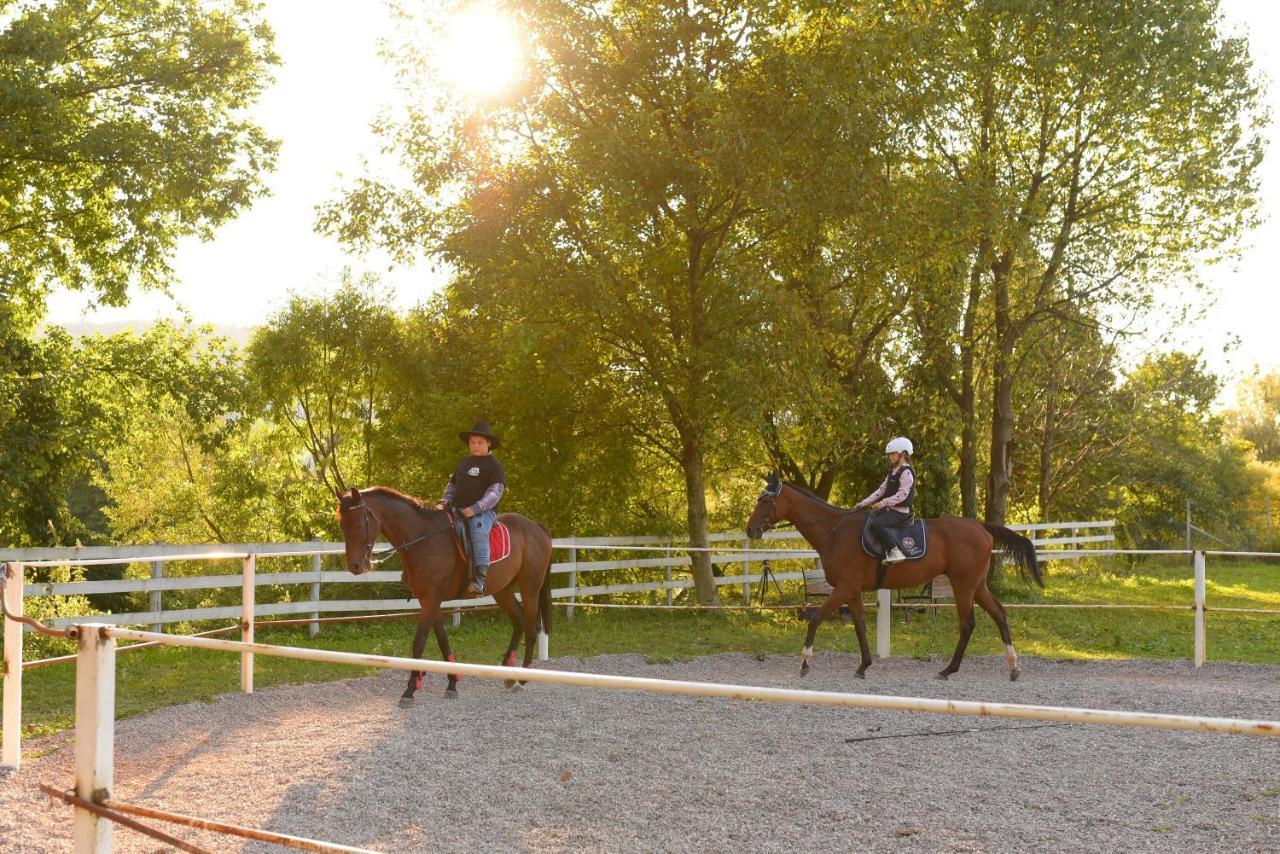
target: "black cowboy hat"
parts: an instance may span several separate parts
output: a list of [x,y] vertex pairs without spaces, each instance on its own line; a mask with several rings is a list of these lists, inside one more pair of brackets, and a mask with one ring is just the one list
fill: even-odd
[[468,442],[471,435],[478,435],[484,437],[489,441],[491,450],[498,448],[500,445],[500,439],[491,433],[491,429],[488,421],[478,420],[474,424],[471,430],[460,432],[459,437],[464,444]]

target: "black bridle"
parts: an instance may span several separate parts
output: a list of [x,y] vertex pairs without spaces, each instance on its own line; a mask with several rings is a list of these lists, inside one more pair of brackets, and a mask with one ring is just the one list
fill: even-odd
[[[392,549],[383,558],[373,559],[373,553],[378,535],[382,532],[385,526],[382,520],[373,510],[370,504],[361,496],[360,502],[343,508],[348,511],[361,510],[366,542],[362,563],[367,564],[372,568],[388,560],[394,555],[405,551],[415,545],[451,529],[454,525],[446,518],[446,524],[399,545],[394,544],[387,540]],[[370,517],[378,524],[378,532],[374,532],[370,525]]]
[[[844,512],[820,542],[814,546],[815,551],[819,551],[843,523],[858,512],[856,509]],[[771,507],[769,516],[773,517],[775,512],[773,508],[777,497],[781,494],[784,484],[779,484],[776,492],[768,488],[758,497],[758,503],[764,503]],[[791,521],[791,525],[803,534],[801,526],[824,521],[820,516],[808,519]],[[761,534],[767,533],[786,520],[771,519],[767,520],[761,530]]]

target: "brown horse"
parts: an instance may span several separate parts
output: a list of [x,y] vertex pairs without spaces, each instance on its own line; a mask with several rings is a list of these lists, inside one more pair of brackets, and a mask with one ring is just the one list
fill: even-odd
[[[412,652],[414,659],[422,656],[428,630],[433,629],[444,660],[453,661],[440,609],[441,602],[466,597],[470,570],[457,545],[449,516],[410,496],[386,487],[371,487],[338,495],[338,520],[345,542],[348,571],[358,576],[371,570],[374,546],[380,535],[401,555],[405,580],[421,606]],[[535,632],[550,633],[550,585],[547,578],[552,552],[551,536],[543,526],[519,514],[505,513],[498,517],[510,530],[511,550],[507,557],[490,565],[486,588],[512,621],[513,633],[502,663],[513,667],[521,633],[525,641],[524,667],[529,667],[535,650]],[[423,672],[411,672],[402,698],[412,700],[415,690],[422,688]],[[456,697],[457,676],[449,673],[446,696]],[[516,600],[517,586],[522,598]]]
[[[862,679],[871,663],[862,602],[862,591],[876,589],[879,561],[865,553],[861,546],[861,534],[867,512],[843,509],[830,504],[796,483],[782,483],[772,474],[747,523],[746,534],[755,540],[783,520],[791,523],[817,551],[827,580],[834,591],[811,616],[802,657],[801,675],[808,673],[813,653],[813,644],[818,626],[831,612],[843,605],[851,605],[861,652],[861,663],[856,675]],[[954,594],[960,627],[959,640],[950,664],[937,675],[943,680],[958,670],[975,623],[973,605],[975,601],[994,619],[1003,642],[1011,681],[1020,675],[1005,611],[985,584],[995,542],[1005,547],[1008,557],[1043,587],[1033,544],[1028,539],[1004,527],[962,517],[946,516],[927,520],[928,550],[923,558],[885,566],[882,586],[893,589],[918,587],[941,573],[949,578]]]

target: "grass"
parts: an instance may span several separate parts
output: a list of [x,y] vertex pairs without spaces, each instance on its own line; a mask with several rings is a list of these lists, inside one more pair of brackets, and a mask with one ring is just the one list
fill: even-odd
[[[676,660],[731,651],[765,654],[798,654],[805,631],[793,612],[693,613],[594,610],[584,606],[570,623],[561,607],[555,610],[551,655],[586,657],[609,653],[641,653],[654,662]],[[1088,659],[1157,658],[1189,659],[1193,652],[1192,611],[1070,610],[1010,610],[1011,626],[1018,651],[1046,657]],[[1280,608],[1280,563],[1234,562],[1211,560],[1207,584],[1209,660],[1280,664],[1280,616],[1213,613],[1213,607]],[[117,717],[124,718],[174,704],[202,701],[239,689],[238,655],[160,647],[119,656],[117,664]],[[1045,591],[1009,579],[996,594],[1003,602],[1173,604],[1190,606],[1194,595],[1190,568],[1177,562],[1113,569],[1097,564],[1050,564]],[[304,628],[259,628],[258,639],[265,643],[407,656],[412,633],[410,621],[391,622],[325,626],[314,641]],[[75,665],[69,663],[28,670],[24,676],[24,738],[52,734],[72,727]],[[956,620],[950,608],[941,608],[937,614],[894,612],[892,653],[920,658],[949,656],[956,641]],[[466,615],[461,626],[451,630],[451,642],[460,660],[497,663],[510,632],[504,616],[490,612]],[[255,682],[258,687],[326,681],[372,674],[377,670],[256,656]],[[815,645],[818,650],[857,652],[858,646],[853,626],[834,621],[822,626]],[[993,624],[982,613],[968,650],[971,655],[1000,654],[1001,645]],[[868,617],[868,632],[874,645],[874,608]],[[428,656],[439,657],[433,640],[428,640]],[[723,588],[724,596],[741,595],[736,588]]]

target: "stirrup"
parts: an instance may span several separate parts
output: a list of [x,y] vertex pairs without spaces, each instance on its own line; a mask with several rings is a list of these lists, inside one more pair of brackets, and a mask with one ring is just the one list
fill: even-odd
[[884,556],[882,563],[887,564],[899,563],[907,560],[906,556],[901,552],[900,548],[894,547]]
[[486,593],[486,577],[489,566],[475,567],[475,573],[468,586],[468,592],[477,595],[482,595]]

